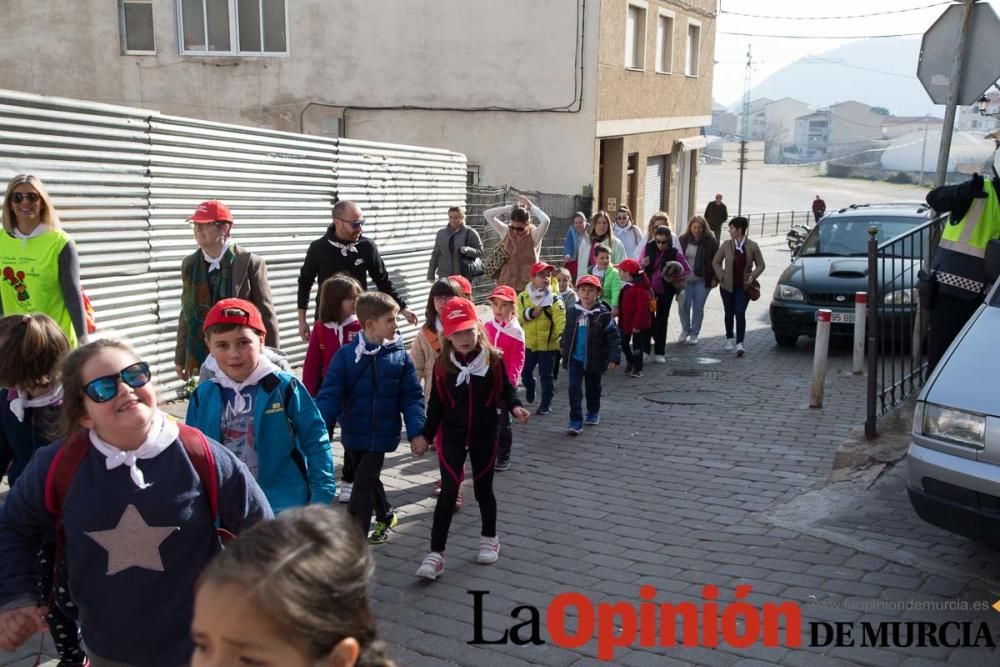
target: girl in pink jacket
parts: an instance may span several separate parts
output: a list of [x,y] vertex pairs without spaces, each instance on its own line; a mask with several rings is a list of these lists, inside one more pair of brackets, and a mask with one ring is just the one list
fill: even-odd
[[[510,286],[499,286],[492,293],[489,298],[493,313],[493,319],[485,323],[485,329],[493,346],[501,352],[511,386],[517,387],[525,361],[525,334],[516,317],[516,293]],[[512,424],[510,413],[505,411],[500,423],[499,438],[495,471],[506,471],[510,466],[510,458],[512,447]]]

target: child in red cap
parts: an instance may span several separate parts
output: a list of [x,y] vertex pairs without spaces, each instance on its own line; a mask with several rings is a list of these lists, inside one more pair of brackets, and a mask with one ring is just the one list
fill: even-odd
[[448,280],[457,286],[463,297],[469,300],[472,300],[473,292],[473,287],[470,281],[466,277],[459,275],[448,276]]
[[551,278],[555,270],[553,266],[543,262],[537,262],[530,269],[530,281],[524,290],[518,295],[517,304],[518,319],[524,329],[526,350],[525,363],[521,379],[526,391],[526,402],[534,403],[536,386],[534,371],[537,365],[541,389],[541,397],[537,415],[548,415],[551,411],[551,404],[554,394],[554,373],[555,354],[559,347],[559,339],[565,325],[566,314],[565,305],[552,286]]
[[[525,334],[515,315],[516,294],[510,286],[499,286],[492,293],[489,298],[494,318],[485,324],[485,330],[493,347],[499,350],[502,355],[510,383],[514,388],[518,386],[525,359]],[[509,469],[512,446],[512,423],[508,413],[501,419],[496,470],[503,471]]]
[[630,258],[623,261],[616,266],[622,281],[622,286],[619,301],[619,327],[621,339],[621,348],[626,360],[626,374],[636,378],[643,377],[643,352],[648,346],[652,326],[651,303],[655,305],[655,299],[651,287],[640,266],[636,260]]
[[523,424],[527,422],[530,414],[522,406],[509,380],[502,356],[490,343],[472,303],[464,299],[455,298],[448,301],[442,312],[444,343],[435,367],[433,388],[423,432],[425,441],[411,443],[415,455],[422,455],[426,450],[426,441],[434,436],[440,427],[443,433],[442,446],[437,450],[443,487],[435,508],[431,538],[431,550],[416,571],[415,575],[434,580],[444,571],[444,553],[455,501],[462,479],[466,454],[471,460],[475,495],[483,520],[477,563],[490,564],[497,562],[500,546],[496,528],[497,505],[493,490],[493,478],[499,422],[498,407],[508,411]]

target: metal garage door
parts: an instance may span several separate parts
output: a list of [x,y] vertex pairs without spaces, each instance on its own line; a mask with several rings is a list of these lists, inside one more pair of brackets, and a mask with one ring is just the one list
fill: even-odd
[[645,225],[656,211],[662,211],[665,173],[665,156],[658,156],[647,159],[643,218],[637,222],[645,230]]

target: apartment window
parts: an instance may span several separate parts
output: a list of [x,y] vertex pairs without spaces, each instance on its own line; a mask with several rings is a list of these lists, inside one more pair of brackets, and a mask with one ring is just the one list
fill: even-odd
[[693,21],[689,21],[687,39],[686,64],[685,71],[686,75],[694,77],[699,75],[700,61],[700,39],[701,27],[700,23]]
[[627,7],[625,43],[625,67],[629,69],[644,69],[646,21],[646,6],[630,3]]
[[480,183],[480,165],[470,164],[467,167],[467,186],[478,186]]
[[285,0],[179,0],[178,6],[180,14],[181,52],[185,54],[238,55],[283,55],[288,53],[287,34],[287,9]]
[[656,58],[656,72],[661,73],[672,73],[674,16],[661,8],[659,11],[657,27]]
[[153,9],[152,0],[120,0],[119,5],[119,10],[121,49],[123,54],[148,55],[155,55],[155,44],[153,22]]

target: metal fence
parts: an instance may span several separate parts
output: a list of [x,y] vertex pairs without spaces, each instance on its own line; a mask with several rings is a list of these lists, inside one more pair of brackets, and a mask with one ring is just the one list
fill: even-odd
[[180,387],[172,371],[176,323],[180,308],[180,262],[197,248],[186,220],[200,201],[216,198],[228,203],[235,217],[234,240],[266,259],[284,350],[294,364],[302,360],[306,348],[297,335],[297,275],[309,243],[326,232],[335,200],[349,199],[360,203],[368,222],[364,232],[377,242],[395,285],[417,313],[422,310],[428,294],[427,264],[437,230],[447,223],[447,207],[465,202],[466,162],[464,155],[444,150],[302,135],[162,115],[156,111],[122,107],[0,90],[0,179],[4,182],[17,173],[35,173],[51,191],[56,209],[80,252],[82,282],[94,305],[99,330],[125,336],[156,370],[161,390]]
[[877,437],[877,420],[918,392],[926,380],[928,372],[926,353],[928,319],[919,300],[919,272],[929,270],[929,262],[938,243],[947,215],[941,215],[899,236],[879,243],[875,226],[869,230],[868,259],[867,352],[868,353],[867,404],[865,428],[866,438]]
[[815,220],[811,211],[779,211],[752,213],[744,214],[750,224],[747,235],[758,237],[764,237],[780,235],[787,233],[792,225],[799,224],[813,225]]
[[[466,194],[468,224],[477,230],[482,238],[484,250],[488,252],[500,242],[500,238],[488,224],[483,216],[484,211],[494,207],[515,203],[519,195],[526,195],[543,211],[550,217],[550,226],[542,242],[539,258],[560,267],[564,260],[563,247],[567,232],[572,225],[577,210],[590,216],[590,198],[578,195],[561,195],[520,190],[507,186],[490,187],[470,186]],[[478,302],[485,298],[493,289],[495,281],[487,275],[474,280],[474,299]]]

